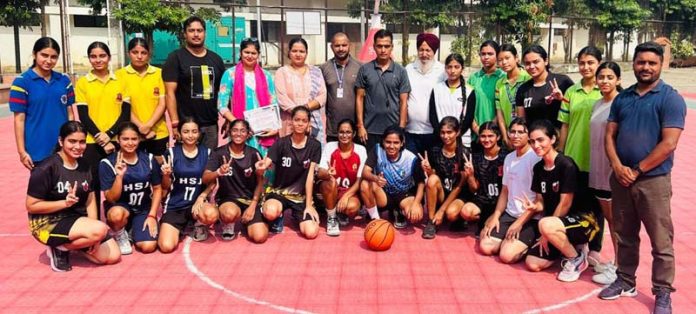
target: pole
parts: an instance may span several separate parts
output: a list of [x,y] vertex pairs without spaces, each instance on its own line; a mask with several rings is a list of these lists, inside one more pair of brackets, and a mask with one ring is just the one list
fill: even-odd
[[[257,0],[256,2],[257,8],[256,6],[257,12],[257,34],[259,42],[260,43],[262,43],[263,42],[262,37],[262,26],[261,28],[262,19],[260,7],[260,0]],[[260,52],[259,52],[261,57],[263,54]]]
[[323,40],[324,56],[325,54],[324,60],[328,60],[328,50],[326,47],[326,41],[328,38],[328,0],[325,0],[325,8],[324,12],[325,16],[325,28],[324,26],[325,32],[324,30],[325,36],[325,40]]
[[67,54],[68,56],[69,49],[67,49],[67,40],[65,32],[65,16],[64,18],[65,10],[65,0],[59,0],[59,9],[60,21],[61,37],[61,41],[63,48],[64,53],[62,55],[62,66],[64,72],[68,72],[67,63],[68,65],[68,59]]
[[281,23],[280,44],[280,48],[279,46],[280,53],[281,63],[280,61],[281,66],[284,65],[285,54],[284,50],[285,44],[286,26],[285,13],[285,0],[281,0]]
[[[231,6],[232,22],[232,60],[233,64],[237,64],[236,47],[236,25],[235,6],[233,5]],[[240,45],[240,49],[241,51],[241,47]]]

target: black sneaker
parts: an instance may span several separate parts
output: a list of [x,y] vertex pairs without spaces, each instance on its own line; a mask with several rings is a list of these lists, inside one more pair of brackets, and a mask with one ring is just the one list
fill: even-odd
[[350,221],[349,216],[343,213],[337,213],[337,217],[339,224],[342,227],[347,227]]
[[468,228],[468,222],[462,219],[458,219],[450,223],[449,227],[449,231],[452,232],[466,232]]
[[46,253],[49,258],[51,267],[53,271],[58,272],[66,272],[71,270],[70,259],[69,261],[70,252],[61,250],[60,249],[48,246]]
[[634,297],[638,294],[635,286],[632,286],[624,281],[620,278],[617,278],[613,283],[602,290],[599,294],[599,298],[605,300],[613,300],[623,296],[624,297]]
[[654,308],[652,314],[671,314],[672,312],[671,299],[670,295],[671,291],[667,290],[660,290],[655,293],[655,303]]
[[422,237],[424,239],[434,239],[436,235],[436,228],[435,224],[431,221],[428,221],[428,222],[423,230]]
[[407,221],[405,215],[402,214],[400,210],[395,210],[394,213],[394,227],[397,229],[403,229],[407,227]]

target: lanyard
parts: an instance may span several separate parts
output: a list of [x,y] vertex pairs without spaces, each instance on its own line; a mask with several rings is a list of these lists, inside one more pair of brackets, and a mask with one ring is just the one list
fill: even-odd
[[348,64],[347,64],[341,68],[341,72],[339,76],[338,66],[334,58],[333,64],[337,77],[338,82],[339,86],[338,88],[342,88],[343,86],[343,77],[345,72],[345,68],[346,68]]

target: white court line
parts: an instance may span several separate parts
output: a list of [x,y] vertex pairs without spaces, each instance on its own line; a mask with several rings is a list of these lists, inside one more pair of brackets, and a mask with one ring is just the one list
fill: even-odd
[[531,310],[524,312],[524,314],[530,314],[553,311],[569,306],[583,301],[598,294],[604,287],[599,288],[595,289],[588,293],[579,297],[572,299],[553,305],[537,309]]
[[0,233],[0,237],[18,237],[29,236],[32,234],[26,233]]
[[188,236],[184,242],[183,253],[185,263],[188,269],[201,280],[213,288],[220,290],[233,297],[249,303],[270,307],[281,312],[294,313],[313,314],[311,312],[278,305],[262,300],[258,300],[253,298],[228,289],[222,285],[209,278],[206,274],[199,270],[193,262],[190,256],[190,245],[193,240],[189,237]]

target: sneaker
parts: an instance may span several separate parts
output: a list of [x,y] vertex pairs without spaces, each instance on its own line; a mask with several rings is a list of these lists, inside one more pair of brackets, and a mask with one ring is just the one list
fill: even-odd
[[402,229],[406,228],[408,223],[407,222],[405,215],[402,214],[400,210],[395,210],[394,213],[394,227],[397,229]]
[[428,222],[423,230],[422,237],[424,239],[434,239],[436,235],[436,228],[435,224],[431,221],[428,221]]
[[282,216],[279,217],[270,224],[270,229],[269,231],[274,234],[279,234],[283,232],[284,222],[284,216],[280,215]]
[[69,261],[70,252],[66,251],[56,248],[48,246],[46,253],[50,261],[50,265],[53,271],[58,272],[66,272],[71,270],[70,259]]
[[329,236],[339,236],[340,234],[339,222],[337,217],[330,217],[330,215],[327,219],[327,225],[326,234]]
[[201,242],[207,240],[209,231],[209,227],[206,225],[202,225],[196,224],[191,235],[192,239],[197,242]]
[[364,219],[370,219],[370,216],[366,209],[367,208],[361,207],[358,211],[357,216],[359,216],[363,218]]
[[226,241],[230,241],[234,239],[236,237],[235,228],[235,223],[226,223],[228,224],[223,224],[221,228],[221,238]]
[[660,290],[655,293],[655,304],[652,313],[655,314],[671,314],[672,310],[670,292],[669,290]]
[[[616,270],[616,266],[610,263],[608,263],[603,265],[603,271],[599,272],[592,276],[592,281],[596,283],[604,285],[608,285],[612,283],[617,279]],[[597,266],[594,268],[597,269]]]
[[349,216],[343,213],[337,213],[338,222],[341,227],[347,227],[350,221]]
[[128,232],[126,232],[124,228],[119,231],[117,231],[113,233],[113,237],[117,243],[118,244],[121,255],[127,255],[132,254],[133,251]]
[[467,231],[468,227],[468,222],[462,219],[458,219],[450,223],[449,227],[449,231],[452,232],[463,232]]
[[599,293],[599,298],[605,300],[612,300],[616,299],[620,297],[634,297],[637,295],[637,291],[635,287],[627,283],[620,278],[617,278],[615,281],[605,288]]
[[577,280],[580,276],[583,271],[587,269],[588,265],[587,258],[586,254],[582,250],[577,257],[571,259],[565,258],[561,261],[562,269],[559,273],[557,279],[564,282],[572,282]]

